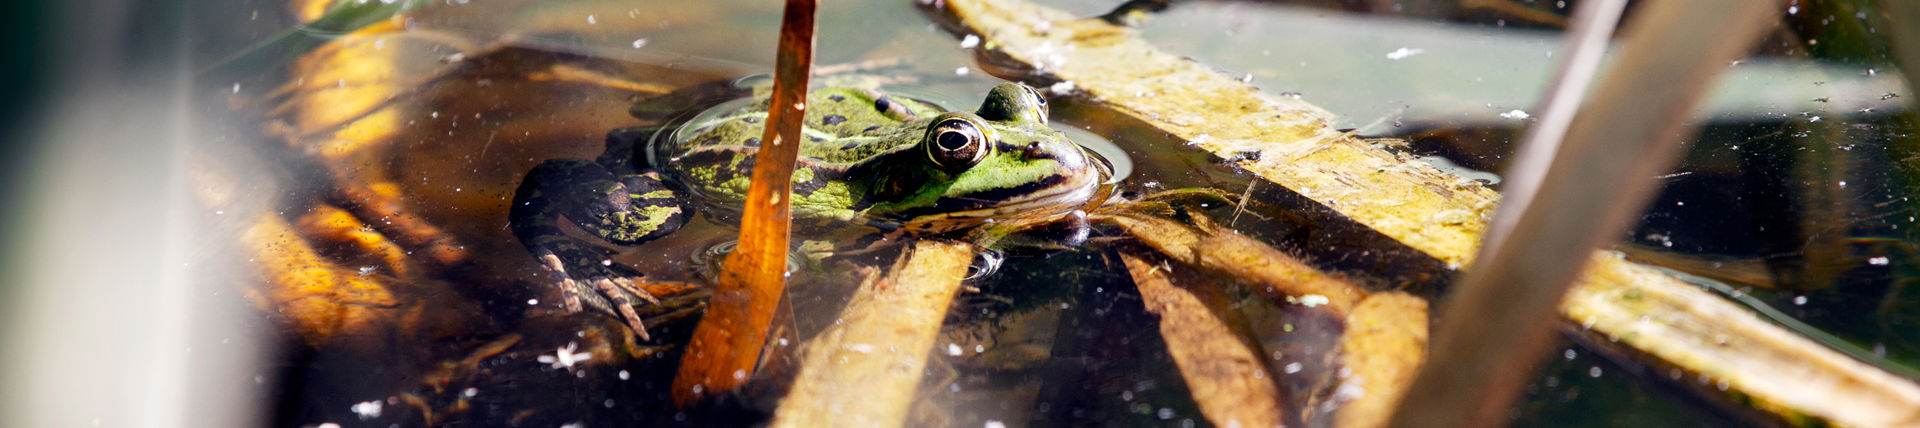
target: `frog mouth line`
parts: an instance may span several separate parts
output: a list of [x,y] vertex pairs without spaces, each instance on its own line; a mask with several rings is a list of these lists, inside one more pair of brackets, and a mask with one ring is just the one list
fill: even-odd
[[987,223],[998,219],[1043,217],[1065,213],[1080,207],[1099,190],[1107,171],[1103,165],[1099,174],[1079,174],[1067,176],[1065,183],[1052,183],[1046,187],[1053,189],[1007,199],[970,201],[992,205],[985,208],[919,216],[903,227],[917,233],[938,233],[952,231]]

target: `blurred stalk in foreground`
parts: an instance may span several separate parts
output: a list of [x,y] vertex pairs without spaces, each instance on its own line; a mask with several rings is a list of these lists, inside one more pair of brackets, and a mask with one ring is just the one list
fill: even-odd
[[[1714,79],[1732,60],[1739,59],[1779,13],[1772,2],[1742,0],[1666,1],[1647,3],[1626,35],[1621,56],[1582,113],[1573,119],[1562,144],[1536,189],[1510,189],[1473,266],[1443,307],[1429,364],[1422,370],[1392,420],[1392,426],[1495,426],[1506,422],[1507,410],[1550,343],[1556,307],[1599,245],[1609,242],[1630,224],[1654,189],[1652,177],[1670,166],[1683,138],[1692,135],[1691,114]],[[1523,171],[1539,167],[1521,164],[1514,167]],[[1699,22],[1717,22],[1721,25],[1703,27]],[[1547,161],[1539,156],[1522,162]],[[1547,114],[1573,114],[1569,111],[1551,111]]]

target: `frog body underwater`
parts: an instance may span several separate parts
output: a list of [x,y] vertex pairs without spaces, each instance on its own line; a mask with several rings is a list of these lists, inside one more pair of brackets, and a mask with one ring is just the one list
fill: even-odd
[[[861,88],[824,88],[809,92],[802,133],[804,139],[793,175],[792,218],[799,230],[841,227],[871,228],[879,232],[925,235],[963,231],[1010,218],[1030,219],[1069,216],[1095,198],[1111,170],[1104,162],[1047,125],[1046,103],[1035,90],[1016,82],[993,87],[978,110],[946,112],[929,103]],[[698,209],[718,218],[735,218],[743,205],[769,102],[763,98],[673,130],[671,153],[660,154],[642,147],[656,129],[628,128],[609,133],[607,150],[595,160],[551,159],[530,170],[515,193],[509,216],[510,229],[549,275],[549,284],[561,290],[567,310],[578,312],[586,305],[618,315],[643,338],[648,335],[632,306],[637,300],[656,301],[632,280],[641,273],[608,259],[613,251],[564,234],[558,226],[562,217],[607,243],[631,247],[665,236],[682,227]]]

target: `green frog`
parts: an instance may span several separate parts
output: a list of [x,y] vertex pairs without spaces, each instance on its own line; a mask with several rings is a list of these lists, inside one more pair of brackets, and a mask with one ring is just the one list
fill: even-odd
[[[1006,82],[993,88],[975,111],[947,111],[930,103],[864,88],[823,88],[808,93],[801,150],[792,178],[791,213],[797,231],[876,232],[894,236],[960,233],[1065,219],[1078,220],[1084,237],[1084,208],[1097,201],[1112,167],[1048,126],[1047,101],[1029,86]],[[641,273],[609,259],[613,251],[565,234],[558,228],[561,217],[606,243],[631,247],[679,230],[698,209],[721,221],[736,218],[743,205],[770,101],[763,98],[733,107],[722,107],[675,129],[626,128],[609,133],[607,150],[597,159],[550,159],[529,171],[514,196],[509,216],[510,229],[548,274],[548,284],[560,290],[568,311],[580,312],[585,304],[619,317],[642,338],[648,334],[632,306],[638,301],[658,300],[633,282]],[[669,142],[665,150],[648,150],[647,141],[663,138]]]

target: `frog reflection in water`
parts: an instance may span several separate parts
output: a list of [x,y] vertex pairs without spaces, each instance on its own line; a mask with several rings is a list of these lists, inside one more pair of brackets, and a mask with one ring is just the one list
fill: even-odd
[[[793,176],[792,215],[800,230],[859,228],[894,234],[933,234],[961,232],[1009,220],[1084,219],[1079,210],[1097,195],[1111,168],[1047,125],[1046,102],[1030,86],[1005,82],[992,89],[976,112],[945,112],[932,104],[858,88],[827,88],[809,92],[800,153]],[[722,218],[736,218],[743,204],[769,101],[762,99],[680,130],[674,156],[652,165],[642,145],[652,130],[631,128],[610,133],[607,150],[597,160],[559,159],[546,161],[529,172],[516,192],[509,217],[512,231],[549,274],[549,285],[560,288],[567,310],[578,312],[585,304],[620,317],[643,338],[647,333],[631,305],[638,300],[657,301],[632,281],[641,274],[609,259],[612,251],[564,234],[558,226],[561,216],[607,243],[633,246],[673,233],[689,219],[696,206]]]

